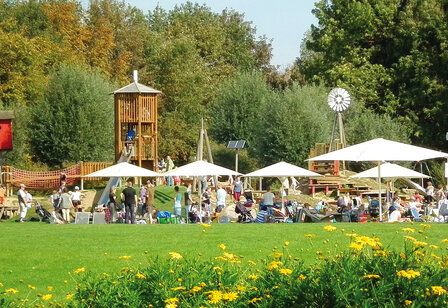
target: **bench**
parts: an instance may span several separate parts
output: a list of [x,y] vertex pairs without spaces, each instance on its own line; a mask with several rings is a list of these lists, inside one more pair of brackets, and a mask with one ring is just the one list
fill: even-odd
[[2,218],[5,217],[5,219],[8,219],[18,215],[19,209],[18,205],[11,205],[1,204],[0,207],[0,219],[4,219]]

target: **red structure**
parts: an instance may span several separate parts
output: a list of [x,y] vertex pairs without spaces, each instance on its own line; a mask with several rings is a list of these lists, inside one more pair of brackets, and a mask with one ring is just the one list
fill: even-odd
[[12,111],[0,111],[0,151],[5,151],[12,150],[13,148],[12,126],[12,120],[14,117],[14,112]]

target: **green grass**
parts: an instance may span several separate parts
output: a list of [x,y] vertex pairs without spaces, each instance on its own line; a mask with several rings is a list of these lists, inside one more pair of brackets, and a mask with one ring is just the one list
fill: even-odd
[[[56,294],[73,291],[74,283],[69,272],[81,266],[94,273],[113,272],[125,266],[145,266],[147,258],[157,256],[167,258],[170,251],[180,252],[185,257],[208,259],[218,256],[220,252],[217,246],[221,243],[227,244],[228,251],[241,256],[246,260],[256,260],[264,258],[269,255],[274,247],[281,247],[285,241],[290,241],[289,250],[292,255],[301,257],[307,264],[318,262],[316,252],[321,252],[325,255],[331,255],[347,249],[350,240],[344,233],[354,232],[361,235],[378,236],[387,249],[403,248],[403,235],[407,235],[401,229],[405,227],[415,228],[416,233],[408,234],[420,240],[442,247],[436,253],[447,254],[448,245],[442,243],[442,239],[447,238],[448,224],[433,224],[426,230],[419,224],[382,224],[378,223],[356,224],[332,224],[339,229],[333,232],[323,231],[324,224],[215,224],[207,228],[200,225],[55,225],[28,222],[22,224],[9,222],[0,224],[0,282],[7,288],[18,288],[21,294],[26,294],[29,284],[37,287],[43,293],[47,286],[54,286]],[[316,234],[314,239],[305,238],[304,234]],[[131,256],[131,260],[123,260],[118,257],[126,255]]]

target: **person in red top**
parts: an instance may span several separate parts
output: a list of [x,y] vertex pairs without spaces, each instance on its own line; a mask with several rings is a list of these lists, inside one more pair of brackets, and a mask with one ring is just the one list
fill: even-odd
[[414,195],[415,201],[419,203],[423,203],[424,199],[424,197],[422,195],[421,196],[417,190]]

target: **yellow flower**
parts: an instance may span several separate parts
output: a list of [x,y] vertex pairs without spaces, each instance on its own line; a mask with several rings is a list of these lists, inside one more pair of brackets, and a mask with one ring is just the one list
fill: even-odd
[[224,251],[225,249],[226,251],[226,245],[222,243],[221,244],[220,243],[218,247],[220,248],[220,249]]
[[184,257],[180,254],[176,252],[169,252],[169,254],[172,260],[179,260],[183,258]]
[[173,298],[169,298],[164,301],[166,304],[173,304],[173,303],[175,304],[179,302],[179,299],[175,297]]
[[177,287],[171,288],[172,291],[183,291],[187,289],[183,286],[181,286]]
[[283,275],[286,275],[287,276],[292,274],[292,270],[291,269],[283,268],[279,270],[279,273]]
[[273,258],[276,259],[280,259],[283,255],[283,253],[279,252],[277,252],[277,251],[273,253]]
[[254,304],[260,301],[262,301],[262,298],[260,297],[256,297],[250,300],[249,301],[250,304]]
[[415,241],[413,242],[414,246],[418,248],[419,247],[424,247],[428,244],[425,242],[419,241]]
[[202,287],[200,286],[195,286],[189,291],[192,293],[197,293],[201,291],[202,289]]
[[363,244],[357,242],[353,242],[349,245],[349,249],[350,248],[354,250],[358,251],[362,250],[363,246]]
[[375,279],[379,279],[380,277],[380,275],[374,274],[367,274],[362,277],[365,279],[373,279],[371,280]]
[[431,227],[430,225],[425,224],[421,224],[420,227],[424,229],[427,229]]
[[284,244],[284,246],[288,246],[290,242],[289,241],[285,241]]
[[9,288],[5,290],[6,293],[11,294],[15,294],[19,292],[17,289],[11,288]]
[[415,271],[411,269],[407,270],[401,270],[397,272],[397,276],[400,277],[409,279],[413,279],[419,276],[420,276],[420,272]]
[[222,299],[230,302],[233,301],[234,301],[238,298],[238,294],[235,292],[227,292],[229,293],[225,293],[222,295]]
[[298,277],[299,280],[302,281],[306,279],[306,276],[302,274],[301,273]]
[[182,278],[178,278],[177,280],[178,282],[182,282],[184,280]]
[[433,294],[439,296],[443,295],[447,293],[446,289],[440,286],[431,286],[431,290]]
[[28,284],[28,288],[34,290],[36,289],[36,287],[32,285]]
[[403,228],[401,229],[403,232],[410,233],[414,233],[415,231],[415,229],[411,228]]
[[326,231],[330,231],[329,232],[337,230],[337,228],[333,226],[329,225],[327,225],[322,228]]
[[347,233],[346,236],[351,237],[356,237],[359,235],[355,233]]
[[124,260],[129,260],[133,257],[125,255],[124,255],[122,256],[120,256],[119,259]]
[[50,292],[54,290],[54,287],[52,286],[48,286],[47,288],[48,292],[49,290]]
[[314,234],[306,234],[303,236],[309,239],[316,237],[316,235]]
[[444,239],[443,238],[442,243],[448,243],[448,239]]
[[73,298],[73,294],[72,293],[68,293],[67,295],[66,293],[66,300],[72,300]]
[[435,245],[429,245],[430,248],[435,249],[439,249],[439,246]]
[[179,306],[175,303],[167,303],[166,305],[165,303],[165,308],[176,308]]
[[412,303],[412,301],[410,300],[405,300],[404,303],[405,306],[410,306]]
[[4,286],[0,281],[0,288],[2,288]]
[[246,287],[241,285],[237,285],[236,287],[238,292],[240,292],[240,293],[245,291],[246,289]]
[[50,301],[48,300],[52,299],[53,295],[51,294],[46,294],[42,296],[42,300],[46,301]]
[[223,295],[221,291],[217,290],[213,290],[213,291],[208,292],[209,303],[214,304],[215,304],[219,303],[222,299],[222,295]]
[[85,267],[80,267],[82,268],[75,269],[73,273],[76,274],[84,273],[86,271]]
[[247,277],[251,280],[257,280],[259,276],[254,274],[252,274]]
[[206,224],[202,223],[202,224],[199,225],[203,227],[205,228],[208,228],[212,226],[210,224]]
[[256,264],[257,263],[251,260],[250,260],[247,262],[251,265],[255,266]]
[[269,263],[267,268],[269,269],[267,270],[273,271],[271,270],[276,269],[283,263],[279,261],[271,261],[273,262]]
[[135,276],[137,279],[144,279],[147,277],[143,274],[138,272]]
[[374,256],[379,257],[387,257],[388,255],[388,253],[386,251],[382,250],[377,250],[374,252]]
[[213,270],[217,272],[220,272],[224,269],[222,267],[216,266],[212,268],[214,269]]

